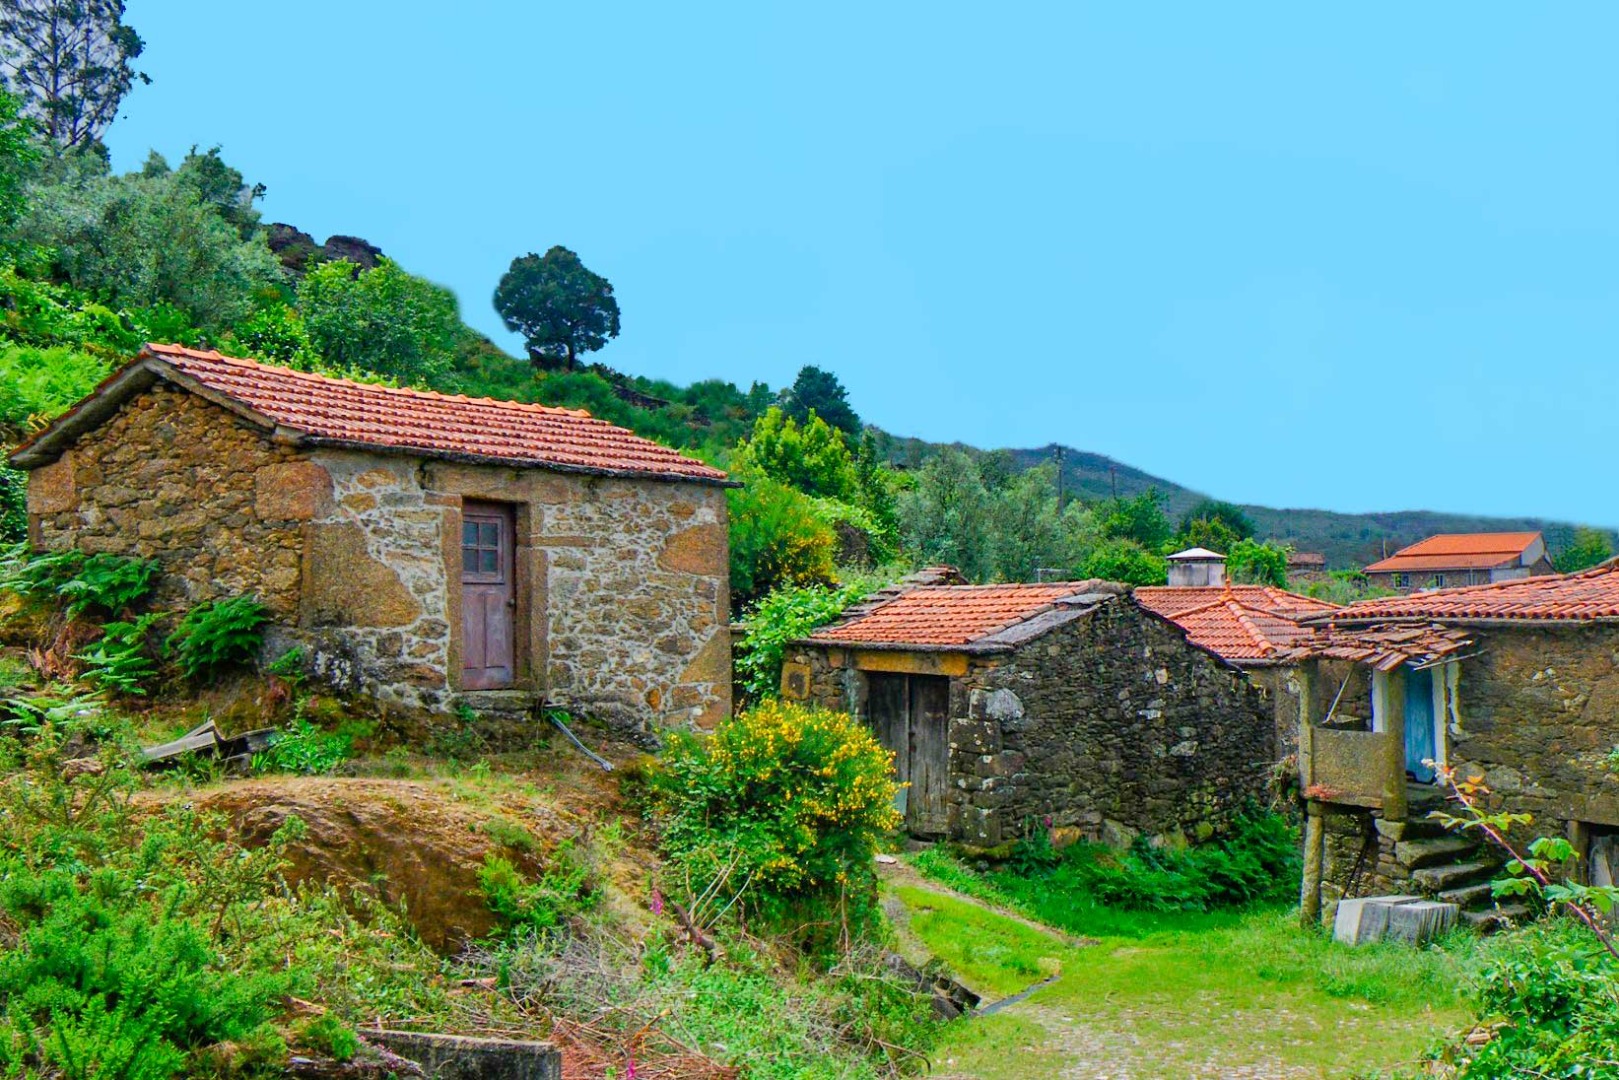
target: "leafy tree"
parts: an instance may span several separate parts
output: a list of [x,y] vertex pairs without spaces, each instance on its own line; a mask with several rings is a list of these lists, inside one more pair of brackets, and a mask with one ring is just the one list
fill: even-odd
[[586,268],[574,252],[560,245],[551,247],[543,257],[532,253],[515,259],[497,286],[493,304],[509,330],[523,334],[530,359],[539,367],[573,370],[578,354],[598,350],[620,333],[620,312],[610,282]]
[[25,185],[30,168],[39,154],[31,137],[31,124],[20,115],[20,104],[14,96],[0,92],[0,230],[8,230],[21,215],[25,202]]
[[964,452],[950,447],[930,459],[916,474],[914,487],[899,497],[899,512],[905,548],[911,557],[922,564],[947,564],[958,568],[969,580],[984,581],[993,576],[995,569],[991,545],[984,542],[991,530],[992,500],[983,483],[974,460]]
[[1262,543],[1249,539],[1243,539],[1232,545],[1227,552],[1227,572],[1234,583],[1268,585],[1280,588],[1287,588],[1287,559],[1290,548],[1267,541]]
[[1612,557],[1614,553],[1608,534],[1595,528],[1580,526],[1575,529],[1572,542],[1553,559],[1555,569],[1563,573],[1575,572],[1596,566]]
[[832,529],[817,512],[813,499],[742,461],[730,474],[744,485],[728,491],[730,530],[730,579],[734,606],[740,609],[765,594],[784,587],[833,585],[836,539]]
[[1179,550],[1201,547],[1223,553],[1229,552],[1242,538],[1222,519],[1217,517],[1204,517],[1184,521],[1171,546]]
[[324,264],[309,272],[298,287],[298,309],[312,344],[329,366],[380,375],[409,383],[423,383],[450,370],[463,330],[454,296],[446,289],[406,272],[384,257],[374,269],[360,270],[344,259]]
[[29,204],[15,230],[18,243],[49,250],[51,276],[98,297],[111,306],[154,309],[167,304],[183,314],[185,322],[205,330],[223,329],[249,314],[256,294],[275,290],[284,279],[280,267],[257,231],[243,239],[241,210],[230,216],[206,196],[198,178],[211,154],[169,173],[157,169],[114,177],[95,159],[81,157],[64,163],[51,180],[29,189]]
[[100,137],[115,118],[119,104],[135,82],[150,83],[149,77],[131,66],[145,47],[138,33],[123,22],[125,7],[123,0],[7,0],[0,8],[0,67],[11,90],[23,98],[25,115],[37,122],[40,131],[60,150],[100,149]]
[[1241,508],[1229,502],[1204,498],[1183,515],[1179,527],[1179,534],[1187,534],[1197,521],[1218,522],[1237,540],[1254,536],[1255,527],[1252,521]]
[[785,415],[780,408],[771,407],[755,424],[751,437],[742,448],[742,453],[766,475],[807,494],[853,502],[857,497],[859,480],[854,462],[841,433],[812,412],[801,425]]
[[[194,145],[174,172],[177,183],[193,192],[199,202],[214,209],[219,216],[234,226],[244,240],[250,239],[262,220],[255,204],[268,191],[263,183],[249,185],[242,173],[229,165],[222,159],[222,147],[216,145],[200,155]],[[142,169],[142,176],[159,177],[168,175],[170,171],[167,161],[154,149]]]
[[306,371],[315,370],[322,365],[302,315],[294,308],[279,301],[259,308],[233,329],[232,336],[226,343],[227,348],[253,359]]
[[861,430],[861,421],[848,402],[847,392],[836,375],[814,366],[805,366],[800,371],[793,385],[784,395],[787,414],[802,424],[811,413],[818,415],[829,424],[851,437],[858,436]]
[[1167,581],[1167,567],[1165,559],[1130,539],[1117,537],[1105,541],[1087,556],[1078,567],[1078,575],[1083,578],[1095,578],[1135,585],[1164,585]]
[[1158,552],[1171,536],[1171,526],[1162,508],[1163,496],[1156,488],[1150,488],[1134,497],[1118,497],[1101,501],[1094,510],[1104,538],[1129,540],[1149,552]]
[[1058,515],[1055,493],[1055,465],[1046,464],[1020,472],[991,493],[990,531],[983,541],[990,547],[994,578],[1007,581],[1037,581],[1040,569],[1070,569],[1089,546],[1092,522],[1089,512],[1083,506],[1070,506],[1066,513]]

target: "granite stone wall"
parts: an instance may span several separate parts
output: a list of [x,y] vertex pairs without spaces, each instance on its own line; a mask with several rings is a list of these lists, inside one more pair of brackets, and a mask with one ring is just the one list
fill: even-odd
[[[1173,842],[1207,837],[1250,800],[1262,799],[1275,744],[1274,716],[1260,691],[1241,673],[1186,642],[1178,629],[1120,596],[1008,653],[968,656],[965,673],[951,678],[950,721],[951,837],[988,848],[1048,823],[1063,838],[1083,838],[1124,845],[1143,833]],[[830,707],[865,714],[865,682],[856,653],[801,645],[788,651],[787,693]]]
[[283,444],[226,409],[161,383],[136,397],[54,463],[34,470],[29,487],[30,530],[36,547],[108,551],[154,558],[163,566],[158,600],[174,607],[246,592],[257,595],[275,615],[270,648],[305,645],[317,674],[333,684],[403,709],[442,713],[455,707],[460,666],[460,512],[465,498],[512,504],[516,524],[517,690],[636,731],[663,726],[710,727],[729,712],[731,688],[726,504],[723,489],[703,484],[599,477]]

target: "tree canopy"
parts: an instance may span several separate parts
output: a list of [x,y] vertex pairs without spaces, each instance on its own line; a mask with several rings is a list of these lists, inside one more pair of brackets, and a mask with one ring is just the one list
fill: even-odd
[[321,265],[306,275],[298,290],[298,308],[310,341],[328,364],[353,371],[373,373],[407,382],[426,383],[450,370],[463,329],[454,295],[447,289],[406,272],[384,257],[374,269],[361,270],[343,259]]
[[118,106],[135,82],[150,83],[149,77],[132,66],[145,47],[137,31],[124,23],[124,0],[7,0],[0,8],[0,71],[4,72],[8,87],[22,98],[25,115],[35,122],[42,133],[59,151],[99,149],[101,137],[116,116]]
[[541,368],[573,370],[579,354],[598,350],[620,333],[620,310],[609,281],[585,267],[574,252],[560,245],[551,247],[543,257],[531,252],[514,260],[498,285],[492,302],[509,330],[523,334],[530,359]]
[[1609,535],[1601,530],[1584,526],[1575,528],[1572,542],[1552,559],[1556,570],[1565,573],[1575,572],[1596,566],[1612,557],[1614,553]]
[[835,374],[809,364],[800,370],[794,383],[784,396],[787,415],[800,423],[812,412],[848,436],[858,436],[862,427],[860,419],[848,402],[847,391]]

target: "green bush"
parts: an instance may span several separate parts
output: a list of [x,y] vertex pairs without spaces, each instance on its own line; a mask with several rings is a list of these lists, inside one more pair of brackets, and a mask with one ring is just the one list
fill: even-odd
[[811,585],[797,588],[782,587],[765,596],[746,616],[746,630],[736,644],[736,673],[743,690],[753,700],[776,697],[779,689],[782,659],[786,644],[831,621],[856,598],[856,590]]
[[329,774],[353,756],[353,738],[347,732],[327,732],[305,718],[300,700],[294,717],[285,728],[277,732],[268,748],[253,756],[252,765],[254,772],[276,772],[306,775]]
[[1167,563],[1163,557],[1145,549],[1135,541],[1123,537],[1103,541],[1076,569],[1081,578],[1099,578],[1104,580],[1136,585],[1164,585],[1167,581]]
[[594,907],[601,896],[588,863],[572,840],[558,844],[551,862],[537,880],[530,881],[506,858],[490,853],[479,872],[479,880],[487,906],[496,917],[503,932],[508,935],[547,933],[565,925],[568,920]]
[[869,730],[845,714],[769,700],[722,724],[708,737],[674,734],[647,782],[664,852],[695,882],[694,889],[736,896],[739,908],[769,925],[795,931],[804,946],[817,950],[870,932],[879,924],[873,859],[880,834],[898,825],[891,756]]
[[835,533],[816,511],[813,500],[781,482],[745,467],[732,473],[744,486],[728,491],[730,530],[730,578],[734,601],[741,605],[782,587],[829,586],[834,582]]
[[206,602],[189,609],[165,644],[187,679],[196,681],[212,677],[225,668],[246,663],[256,657],[262,645],[263,627],[269,618],[267,610],[253,597],[243,595],[216,602]]

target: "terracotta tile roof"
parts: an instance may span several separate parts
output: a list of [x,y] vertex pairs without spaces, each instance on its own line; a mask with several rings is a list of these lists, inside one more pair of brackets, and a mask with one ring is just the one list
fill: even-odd
[[1473,643],[1465,631],[1436,624],[1410,625],[1397,624],[1388,626],[1353,628],[1317,627],[1308,641],[1304,642],[1287,660],[1317,657],[1347,660],[1387,671],[1408,663],[1426,664],[1447,659]]
[[1062,601],[1091,594],[1099,582],[1040,584],[929,586],[910,589],[877,606],[851,609],[842,620],[815,632],[807,641],[823,644],[862,644],[938,648],[967,646],[1054,609]]
[[1427,591],[1404,596],[1359,601],[1335,612],[1328,618],[1311,620],[1343,625],[1406,620],[1416,620],[1463,624],[1476,621],[1577,622],[1619,619],[1619,560],[1613,560],[1596,568],[1575,574],[1538,576],[1488,584]]
[[1414,572],[1449,569],[1485,569],[1515,564],[1542,535],[1537,532],[1510,532],[1506,533],[1442,534],[1429,537],[1365,568],[1366,572]]
[[1138,603],[1157,614],[1172,618],[1176,613],[1204,606],[1215,600],[1228,595],[1244,606],[1300,617],[1337,610],[1335,604],[1270,586],[1250,585],[1184,587],[1162,586],[1144,586],[1135,588],[1132,592]]
[[1305,615],[1329,612],[1335,608],[1326,602],[1266,586],[1232,586],[1216,587],[1139,587],[1132,593],[1139,605],[1184,629],[1188,641],[1236,665],[1252,665],[1284,661],[1312,637],[1313,632],[1298,621]]
[[80,416],[97,397],[135,384],[134,376],[146,371],[229,404],[307,443],[386,450],[479,462],[496,462],[606,475],[724,483],[724,472],[578,410],[363,384],[170,345],[149,344],[134,362],[113,375],[90,397],[18,449],[14,458],[30,466],[51,452],[54,432],[68,441],[86,426]]

